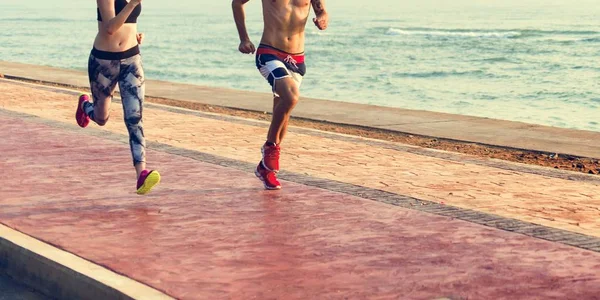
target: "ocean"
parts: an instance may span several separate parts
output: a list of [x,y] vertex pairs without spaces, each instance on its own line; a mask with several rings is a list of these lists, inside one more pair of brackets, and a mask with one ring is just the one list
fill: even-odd
[[[486,117],[568,128],[599,131],[600,81],[600,6],[596,0],[456,0],[404,0],[338,1],[328,0],[327,4],[331,20],[328,30],[321,32],[309,21],[306,34],[307,72],[301,90],[303,96],[349,102]],[[139,30],[147,35],[142,50],[147,78],[269,93],[269,87],[255,68],[253,56],[237,53],[238,39],[232,16],[230,1],[183,0],[175,1],[143,0],[143,11],[139,21]],[[97,28],[95,1],[39,0],[0,0],[0,60],[84,70]],[[262,29],[261,1],[253,0],[247,4],[248,26],[252,40],[258,45]]]

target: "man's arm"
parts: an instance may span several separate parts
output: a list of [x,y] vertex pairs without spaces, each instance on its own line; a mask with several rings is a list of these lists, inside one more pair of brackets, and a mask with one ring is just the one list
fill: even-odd
[[316,18],[313,18],[313,21],[317,27],[321,30],[325,30],[328,26],[328,14],[325,7],[325,0],[311,0],[311,3],[316,15]]
[[243,53],[254,53],[255,51],[254,45],[251,42],[247,32],[245,21],[245,16],[244,5],[250,0],[232,0],[232,7],[234,18],[238,32],[240,41],[239,51]]

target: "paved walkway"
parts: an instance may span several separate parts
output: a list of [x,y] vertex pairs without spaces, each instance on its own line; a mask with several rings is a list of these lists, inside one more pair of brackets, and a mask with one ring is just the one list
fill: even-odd
[[381,298],[426,299],[457,297],[480,299],[600,299],[600,194],[596,177],[507,163],[298,128],[292,129],[283,148],[284,191],[266,192],[252,173],[265,132],[266,123],[151,105],[144,110],[152,165],[160,169],[165,181],[147,198],[134,195],[134,182],[119,102],[115,103],[109,126],[80,129],[73,125],[74,93],[0,80],[0,177],[2,181],[0,222],[181,299]]
[[[330,122],[363,126],[420,135],[440,137],[464,141],[566,154],[595,158],[600,158],[600,144],[595,141],[600,140],[600,132],[586,131],[552,127],[539,125],[452,114],[394,108],[307,98],[303,97],[300,104],[295,108],[294,115],[314,120],[325,120]],[[145,90],[150,96],[258,111],[270,111],[272,106],[267,99],[271,96],[267,93],[260,93],[169,82],[149,80]],[[89,85],[88,76],[86,72],[51,67],[0,61],[0,74],[4,74],[29,79],[85,87]]]

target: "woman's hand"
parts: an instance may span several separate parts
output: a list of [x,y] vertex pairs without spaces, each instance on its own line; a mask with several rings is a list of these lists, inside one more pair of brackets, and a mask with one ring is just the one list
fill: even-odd
[[142,33],[137,33],[136,36],[138,44],[141,45],[143,41],[144,37],[144,34]]

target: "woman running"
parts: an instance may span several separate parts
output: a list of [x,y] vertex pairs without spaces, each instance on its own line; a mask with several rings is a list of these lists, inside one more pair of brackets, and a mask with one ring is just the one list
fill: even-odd
[[101,126],[105,125],[109,118],[111,102],[116,85],[118,82],[124,113],[124,119],[129,135],[130,147],[137,176],[137,194],[147,194],[160,180],[160,174],[154,170],[146,170],[145,141],[142,123],[142,113],[145,90],[144,85],[145,80],[139,48],[144,36],[137,32],[137,19],[141,12],[141,0],[97,0],[97,8],[98,31],[88,62],[88,72],[93,101],[85,94],[79,97],[76,115],[78,126],[85,127],[89,124],[90,119]]

